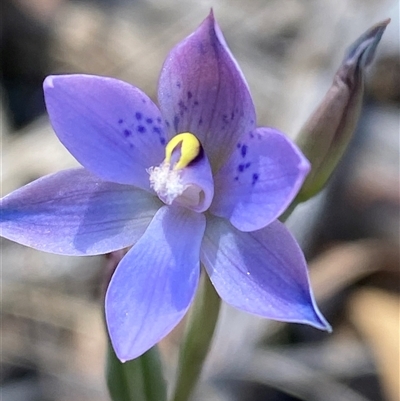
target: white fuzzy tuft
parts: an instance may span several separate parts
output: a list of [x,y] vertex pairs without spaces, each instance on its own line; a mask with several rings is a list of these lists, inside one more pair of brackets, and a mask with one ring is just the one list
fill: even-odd
[[180,171],[171,169],[170,163],[163,162],[160,166],[154,167],[150,167],[147,171],[149,174],[150,185],[158,195],[166,204],[171,205],[174,200],[183,193],[186,187],[182,182],[180,175]]

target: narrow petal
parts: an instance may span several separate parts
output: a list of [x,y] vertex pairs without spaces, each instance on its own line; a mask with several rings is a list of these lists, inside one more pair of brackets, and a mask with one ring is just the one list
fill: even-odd
[[227,162],[215,176],[215,196],[210,211],[215,215],[229,219],[234,226],[242,231],[253,231],[264,227],[279,217],[290,204],[298,192],[310,168],[309,163],[296,146],[283,133],[271,128],[259,128],[254,131],[243,135],[237,144],[236,149]]
[[0,228],[2,236],[18,243],[40,250],[52,253],[68,255],[93,255],[106,253],[132,245],[142,235],[161,204],[157,198],[144,191],[131,186],[106,182],[96,177],[84,169],[72,169],[43,177],[17,190],[0,200]]
[[44,83],[44,89],[46,104],[52,125],[61,142],[83,166],[103,179],[124,184],[130,184],[149,190],[149,182],[146,168],[158,164],[163,160],[165,143],[164,129],[159,110],[155,105],[143,92],[127,83],[115,79],[88,75],[62,75],[47,77]]
[[303,323],[329,331],[330,327],[316,306],[309,283],[306,263],[302,252],[297,243],[282,223],[276,221],[261,230],[249,233],[238,231],[225,220],[213,217],[207,223],[207,227],[202,246],[201,258],[214,285],[221,298],[236,308],[264,317],[282,321]]
[[247,84],[236,62],[226,44],[219,27],[216,22],[212,13],[210,14],[195,32],[180,43],[171,51],[165,62],[160,76],[158,96],[160,106],[167,123],[170,128],[170,135],[183,132],[190,132],[196,135],[202,143],[215,171],[220,167],[234,149],[240,135],[251,130],[255,127],[255,110]]
[[123,259],[117,268],[111,281],[106,296],[106,318],[110,336],[115,352],[121,361],[133,359],[141,355],[168,334],[178,323],[186,312],[193,298],[199,279],[199,250],[205,227],[205,219],[203,215],[178,207],[163,206],[157,213],[143,236],[128,253]]

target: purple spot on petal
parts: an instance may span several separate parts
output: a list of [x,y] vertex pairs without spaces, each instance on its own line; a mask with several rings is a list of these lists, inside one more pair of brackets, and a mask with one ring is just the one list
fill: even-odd
[[240,164],[238,167],[238,171],[241,172],[243,172],[245,168],[245,165],[244,164]]
[[179,123],[180,120],[178,115],[175,115],[174,120],[174,127],[176,132],[178,131],[178,127]]
[[235,116],[235,114],[232,110],[231,116],[231,120],[233,120]]
[[239,180],[239,177],[237,176],[235,176],[234,180],[237,181]]
[[144,133],[146,132],[146,128],[144,126],[140,125],[137,127],[137,131],[140,133]]
[[157,117],[157,122],[160,123],[162,122],[160,121],[162,121],[160,117]]
[[225,124],[227,124],[229,120],[227,115],[225,114],[223,114],[222,119]]
[[176,85],[178,88],[181,88],[181,83],[182,82],[178,81],[177,80]]
[[250,167],[251,163],[249,162],[245,164],[245,167],[246,169]]
[[184,112],[187,111],[187,107],[183,101],[184,100],[180,100],[178,104],[178,105],[180,109],[180,115],[183,116]]
[[142,113],[138,112],[136,112],[135,116],[137,120],[141,120],[142,118]]
[[203,121],[202,117],[201,119],[200,117],[198,124],[201,125],[202,125]]
[[161,144],[164,145],[166,144],[166,142],[165,138],[161,137],[160,140]]
[[256,173],[254,173],[252,177],[252,185],[254,186],[258,179],[259,179],[259,175]]
[[159,127],[153,127],[153,132],[159,135],[161,134],[161,128]]
[[237,147],[238,149],[241,148],[241,143],[237,143]]
[[189,99],[193,98],[192,97],[192,94],[189,90],[187,93],[188,100]]
[[146,103],[146,99],[144,98],[142,98],[142,102],[145,104]]
[[241,148],[241,154],[243,158],[246,156],[248,147],[246,146],[248,145],[243,144]]
[[146,121],[146,123],[151,124],[153,123],[153,119],[151,118],[147,118]]
[[194,105],[197,106],[199,105],[199,103],[196,99],[196,101],[194,101]]
[[254,138],[254,135],[251,131],[250,133],[250,137],[253,138]]
[[123,119],[119,119],[118,122],[118,124],[122,124],[124,122]]
[[123,131],[125,137],[129,137],[132,133],[130,130],[126,129]]

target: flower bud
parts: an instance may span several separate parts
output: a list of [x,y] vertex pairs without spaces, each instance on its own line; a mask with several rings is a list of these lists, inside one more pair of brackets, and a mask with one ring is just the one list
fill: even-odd
[[334,170],[344,153],[354,133],[361,109],[364,89],[365,69],[373,60],[377,46],[390,20],[390,18],[375,25],[358,38],[349,48],[341,65],[335,75],[333,83],[320,104],[301,129],[296,141],[299,146],[312,165],[312,169],[305,182],[297,198],[299,202],[309,199],[321,190]]

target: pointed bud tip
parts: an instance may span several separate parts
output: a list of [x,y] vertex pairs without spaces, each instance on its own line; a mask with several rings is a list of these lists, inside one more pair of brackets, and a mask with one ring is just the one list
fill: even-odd
[[344,59],[336,74],[333,84],[317,108],[304,125],[296,139],[297,144],[312,164],[312,168],[297,198],[298,202],[305,201],[319,192],[324,186],[339,162],[353,135],[359,116],[361,108],[364,88],[364,79],[365,69],[373,60],[377,47],[386,28],[391,20],[389,18],[374,25],[363,34],[349,47]]
[[345,55],[344,60],[346,64],[359,64],[362,68],[366,67],[371,64],[375,55],[375,51],[388,24],[389,24],[392,19],[388,18],[376,24],[370,28],[359,37],[348,49]]
[[376,24],[372,29],[375,27],[379,27],[383,29],[383,30],[386,29],[387,25],[391,22],[391,18],[388,18]]

